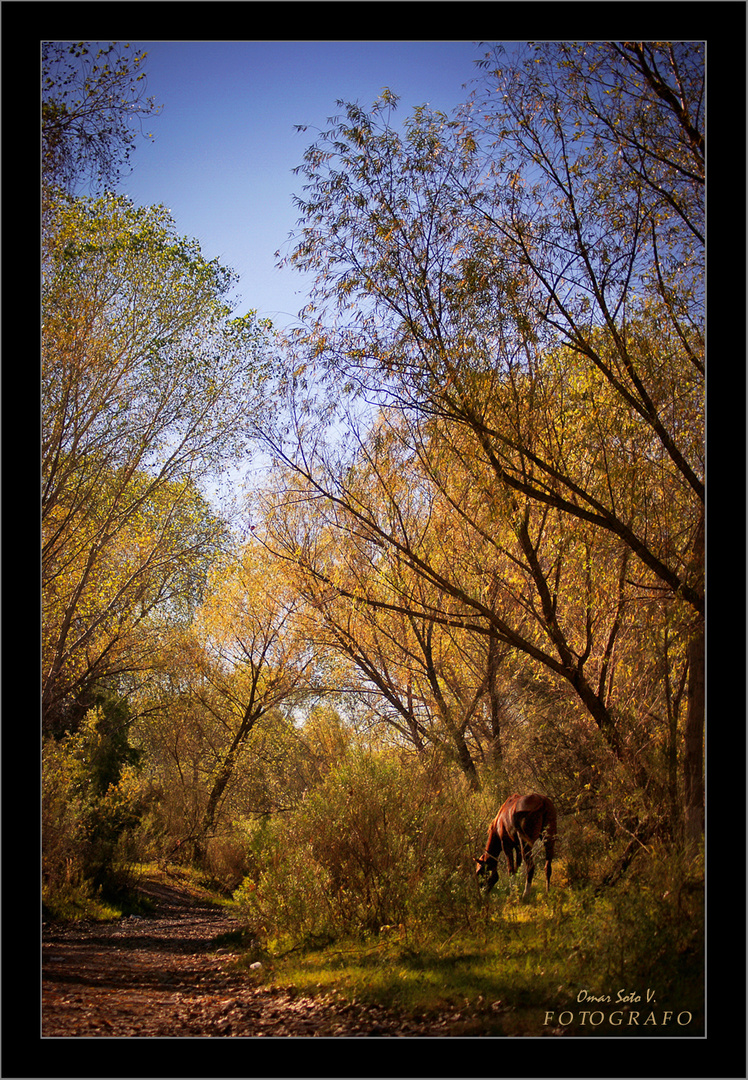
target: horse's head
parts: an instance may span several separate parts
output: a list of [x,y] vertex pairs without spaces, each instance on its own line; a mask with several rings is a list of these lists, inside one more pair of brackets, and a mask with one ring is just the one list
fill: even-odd
[[[477,858],[475,865],[475,872],[481,886],[485,885],[485,891],[489,892],[492,888],[498,879],[497,864],[497,859],[488,853],[485,853]],[[485,883],[482,879],[486,878]]]

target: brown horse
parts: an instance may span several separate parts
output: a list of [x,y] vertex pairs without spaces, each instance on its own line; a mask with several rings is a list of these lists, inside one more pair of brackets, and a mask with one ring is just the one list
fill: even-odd
[[557,821],[555,808],[550,798],[536,793],[523,796],[513,793],[502,806],[489,827],[485,852],[476,862],[476,872],[480,877],[488,873],[485,891],[489,893],[498,879],[497,858],[502,848],[506,857],[510,878],[514,876],[524,858],[526,869],[526,880],[523,898],[528,898],[535,867],[532,851],[534,843],[542,837],[545,849],[546,861],[545,869],[546,891],[549,891],[556,834]]

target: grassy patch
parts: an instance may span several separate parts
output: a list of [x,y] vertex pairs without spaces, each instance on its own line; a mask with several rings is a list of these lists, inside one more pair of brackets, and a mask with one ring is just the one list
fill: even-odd
[[435,932],[412,935],[398,928],[383,932],[376,940],[348,941],[320,948],[310,948],[282,956],[274,966],[274,976],[304,992],[333,991],[350,999],[424,1013],[450,1011],[503,1011],[543,1004],[549,970],[559,966],[544,948],[547,916],[524,908],[506,906],[498,913],[487,917],[483,931],[444,935]]
[[[675,904],[641,890],[596,897],[590,891],[576,892],[567,889],[536,896],[526,905],[515,896],[493,895],[485,908],[481,926],[450,932],[434,928],[384,927],[377,936],[318,944],[308,942],[285,948],[278,942],[266,942],[261,956],[256,946],[245,961],[263,959],[262,980],[307,994],[333,994],[346,1000],[391,1007],[411,1015],[451,1015],[461,1034],[694,1035],[703,1032],[701,941],[697,920],[685,920]],[[688,1031],[675,1027],[677,1015],[687,1021]],[[603,1004],[592,998],[610,998]]]
[[130,915],[147,915],[154,910],[154,900],[143,894],[139,887],[145,880],[173,882],[196,897],[208,899],[217,904],[230,903],[209,888],[195,870],[179,868],[164,870],[154,863],[142,863],[129,866],[126,873],[112,879],[108,885],[95,887],[89,882],[83,881],[54,889],[42,887],[42,920],[60,922],[86,920],[101,922],[114,921]]
[[49,894],[43,892],[42,901],[42,920],[47,921],[55,921],[64,922],[86,920],[102,922],[112,921],[122,917],[123,913],[121,905],[104,899],[98,895],[90,895],[87,890],[71,888],[64,890],[59,890]]
[[77,887],[71,886],[62,890],[48,891],[43,889],[42,900],[42,920],[47,921],[64,922],[84,920],[98,922],[115,921],[129,915],[146,915],[151,911],[153,906],[150,900],[139,893],[134,887],[130,886],[119,889],[94,889],[85,884]]

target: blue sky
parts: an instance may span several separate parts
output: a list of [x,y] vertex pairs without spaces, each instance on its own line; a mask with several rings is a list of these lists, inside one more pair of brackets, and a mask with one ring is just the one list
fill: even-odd
[[[465,85],[477,75],[474,61],[486,50],[472,41],[298,41],[131,41],[132,48],[147,50],[148,91],[163,107],[159,116],[147,122],[156,139],[139,141],[132,157],[133,172],[121,183],[121,190],[139,204],[162,203],[170,209],[180,233],[199,239],[206,258],[217,257],[240,274],[241,311],[253,308],[279,326],[289,326],[305,301],[304,281],[297,273],[276,270],[275,251],[283,250],[299,216],[291,197],[301,189],[302,179],[291,172],[328,118],[337,112],[336,99],[355,100],[369,106],[386,85],[401,97],[399,112],[404,116],[415,106],[425,103],[450,114],[467,96]],[[305,134],[294,131],[298,124],[310,127]]]

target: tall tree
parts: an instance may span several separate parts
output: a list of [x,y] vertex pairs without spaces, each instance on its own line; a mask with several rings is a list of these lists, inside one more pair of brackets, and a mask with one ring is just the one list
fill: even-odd
[[[703,519],[703,58],[698,47],[686,43],[539,45],[505,72],[488,58],[485,93],[455,122],[421,107],[398,129],[391,118],[396,99],[388,91],[370,112],[352,104],[305,155],[302,230],[291,260],[318,277],[308,316],[314,327],[300,347],[362,403],[373,400],[404,415],[414,439],[423,442],[429,426],[456,443],[460,431],[487,475],[486,498],[514,519],[521,563],[551,648],[523,639],[551,669],[561,670],[614,745],[617,737],[601,687],[583,674],[596,635],[562,626],[548,544],[552,519],[562,535],[582,537],[575,551],[580,582],[588,552],[619,550],[619,609],[633,588],[689,606],[697,626],[704,610],[703,588],[692,556]],[[366,528],[374,527],[340,474],[331,485],[311,475],[312,453],[295,457],[304,476]],[[464,594],[463,578],[440,572],[410,547],[409,564],[454,595]],[[512,627],[483,610],[507,641],[520,645]],[[404,550],[397,530],[381,530],[379,540]],[[292,361],[295,374],[303,370],[299,354]]]
[[188,568],[210,560],[224,528],[199,493],[243,447],[242,420],[260,379],[267,328],[250,315],[232,318],[223,298],[232,278],[230,272],[203,257],[197,244],[180,237],[164,208],[137,208],[124,198],[109,195],[97,200],[59,200],[49,217],[43,249],[42,424],[42,577],[44,610],[43,709],[46,726],[65,727],[69,709],[93,681],[111,669],[114,642],[121,640],[122,618],[141,621],[154,605],[185,599],[196,583]]
[[[263,514],[272,545],[300,567],[300,583],[339,647],[348,654],[409,727],[423,738],[446,737],[466,765],[464,739],[479,706],[489,705],[496,752],[500,745],[500,700],[497,694],[497,663],[508,650],[547,669],[573,689],[618,758],[627,761],[642,783],[646,780],[635,755],[627,754],[625,735],[615,715],[612,688],[613,655],[621,633],[628,594],[627,552],[590,528],[571,527],[563,515],[534,507],[531,501],[497,500],[491,471],[463,430],[432,428],[427,439],[402,422],[379,425],[359,446],[359,454],[342,469],[335,455],[305,452],[304,461],[294,460]],[[449,675],[449,655],[460,657],[461,677]],[[425,727],[415,706],[424,707],[436,728]],[[478,664],[471,638],[483,639]]]
[[[214,562],[204,600],[189,627],[173,637],[164,652],[166,671],[179,673],[179,704],[184,716],[185,738],[194,741],[198,732],[200,775],[192,784],[198,810],[191,818],[188,836],[183,836],[201,856],[218,823],[221,807],[230,794],[259,725],[280,712],[288,713],[318,693],[320,682],[319,659],[313,654],[298,614],[302,601],[258,544],[252,543]],[[164,696],[152,698],[149,708],[169,718],[175,702],[171,678],[164,685]]]

